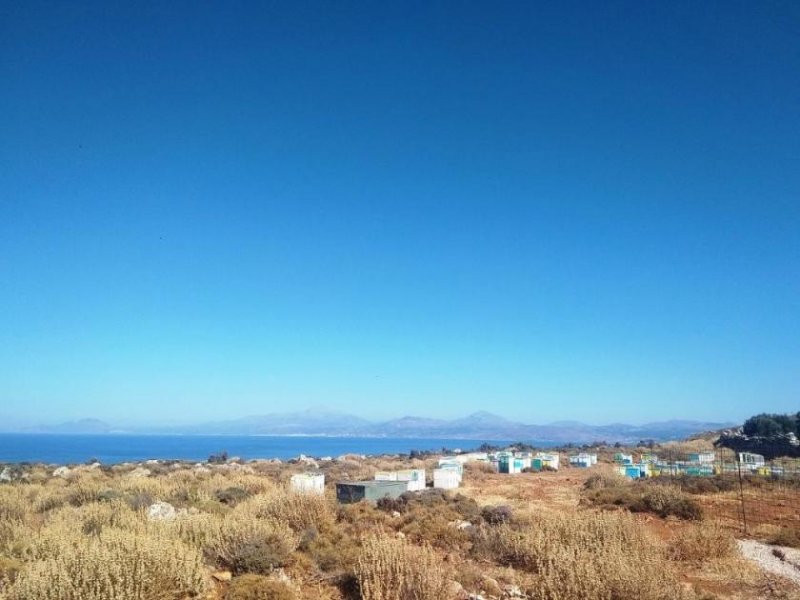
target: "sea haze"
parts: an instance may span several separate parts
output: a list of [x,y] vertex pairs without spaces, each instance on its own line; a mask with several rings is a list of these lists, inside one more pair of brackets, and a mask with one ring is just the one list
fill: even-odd
[[[37,434],[9,433],[0,435],[0,463],[41,462],[55,464],[82,463],[94,458],[105,464],[139,461],[151,459],[175,459],[204,462],[211,454],[227,451],[230,457],[237,456],[245,460],[271,458],[288,459],[303,454],[318,457],[339,455],[349,453],[373,455],[407,453],[412,450],[439,450],[445,447],[452,449],[458,448],[466,450],[478,446],[481,441],[460,439],[408,438],[377,438],[302,436],[236,435],[134,435],[112,434]],[[509,441],[497,441],[491,443],[504,444]]]

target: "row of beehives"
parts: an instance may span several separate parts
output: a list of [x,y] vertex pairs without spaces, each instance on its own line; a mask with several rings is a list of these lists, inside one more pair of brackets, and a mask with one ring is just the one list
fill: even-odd
[[560,463],[560,456],[556,453],[549,453],[539,452],[535,454],[528,452],[519,452],[503,451],[489,456],[488,459],[498,473],[515,474],[528,470],[540,471],[543,470],[558,470]]
[[687,460],[670,461],[660,460],[655,454],[643,453],[640,458],[640,462],[634,463],[632,455],[621,453],[615,454],[615,460],[619,473],[631,478],[641,478],[653,476],[676,476],[680,475],[699,476],[709,476],[744,472],[767,476],[784,476],[787,471],[784,465],[767,464],[763,456],[758,454],[744,452],[738,453],[735,460],[727,461],[716,461],[714,452],[706,452],[687,455]]
[[[427,486],[426,470],[422,469],[407,469],[395,471],[380,471],[375,474],[375,479],[371,481],[336,482],[336,499],[342,503],[351,503],[363,500],[375,502],[384,497],[397,498],[404,493],[424,490]],[[442,489],[454,489],[459,487],[463,476],[463,460],[456,460],[453,456],[439,459],[439,466],[433,470],[432,487]],[[292,490],[303,493],[324,494],[325,486],[325,474],[313,473],[293,474],[290,484]]]

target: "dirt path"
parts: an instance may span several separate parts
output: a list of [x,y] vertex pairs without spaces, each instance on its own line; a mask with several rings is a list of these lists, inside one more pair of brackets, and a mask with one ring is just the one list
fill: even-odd
[[[770,573],[784,577],[800,585],[800,550],[776,546],[772,546],[752,540],[737,540],[742,556],[758,565],[761,569]],[[776,556],[775,549],[783,554],[783,558]]]

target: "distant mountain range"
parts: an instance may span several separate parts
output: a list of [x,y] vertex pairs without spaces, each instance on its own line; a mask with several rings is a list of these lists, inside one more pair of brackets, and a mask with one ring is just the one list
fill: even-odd
[[619,423],[596,426],[574,421],[561,421],[545,425],[524,424],[485,411],[477,412],[462,418],[447,420],[409,416],[382,422],[374,422],[344,413],[322,410],[308,410],[300,412],[269,414],[183,426],[119,428],[95,419],[87,419],[51,426],[42,426],[16,430],[32,433],[88,434],[127,433],[149,434],[220,435],[288,435],[465,439],[480,441],[498,440],[546,442],[553,443],[634,442],[644,439],[659,441],[682,439],[693,434],[730,427],[733,423],[714,423],[686,420],[675,420],[637,425]]

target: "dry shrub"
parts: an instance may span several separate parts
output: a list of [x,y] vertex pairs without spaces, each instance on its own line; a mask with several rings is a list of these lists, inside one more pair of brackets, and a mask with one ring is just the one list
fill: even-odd
[[27,564],[8,591],[8,600],[133,600],[176,599],[202,594],[205,590],[201,554],[175,539],[107,528],[96,536],[70,537],[70,530],[65,530],[55,546],[39,553],[42,557]]
[[146,477],[122,477],[115,481],[116,485],[116,489],[124,493],[129,496],[146,496],[154,498],[168,498],[175,492],[175,487],[169,479],[165,477],[158,478]]
[[0,487],[0,521],[5,520],[23,520],[26,516],[29,510],[30,504],[30,499],[26,493],[26,491],[21,485],[4,485]]
[[66,502],[66,500],[63,488],[53,486],[49,486],[42,489],[33,502],[33,510],[38,513],[44,513],[62,507]]
[[301,543],[301,548],[314,562],[322,572],[333,572],[352,571],[356,563],[360,548],[357,544],[356,540],[339,529],[335,528],[329,531],[310,536]]
[[366,539],[355,569],[362,600],[445,600],[448,596],[448,580],[443,567],[431,548],[426,546],[420,547],[412,545],[403,540],[381,535]]
[[270,519],[280,521],[298,533],[313,528],[320,532],[332,528],[334,521],[334,514],[328,500],[323,496],[293,492],[281,487],[277,487],[269,491],[253,497],[241,503],[237,508],[249,513],[260,519]]
[[11,558],[0,555],[0,590],[2,590],[4,586],[14,582],[18,574],[24,566],[22,562],[14,558]]
[[528,592],[532,600],[605,600],[611,598],[647,600],[675,600],[683,597],[682,589],[671,571],[662,546],[627,514],[579,514],[567,516],[556,514],[538,517],[531,526],[519,530],[507,525],[482,529],[483,539],[475,546],[478,552],[504,564],[525,570],[536,575],[536,583]]
[[468,462],[463,466],[467,474],[479,475],[496,473],[496,469],[491,463],[483,461],[471,461],[473,462]]
[[225,565],[237,574],[245,573],[268,574],[275,568],[285,565],[289,557],[299,544],[299,538],[285,523],[256,518],[251,514],[237,509],[219,523],[219,530],[209,542],[208,551],[215,560]]
[[234,578],[224,600],[296,600],[297,596],[292,588],[284,582],[278,581],[259,575],[248,574]]
[[615,471],[607,471],[595,473],[588,477],[584,483],[584,489],[589,490],[608,488],[613,488],[622,487],[629,483],[627,479]]
[[737,554],[737,548],[735,539],[730,533],[718,524],[714,523],[703,523],[697,526],[690,527],[681,532],[669,545],[669,555],[673,560],[692,561],[700,562],[721,559],[731,558]]
[[695,499],[684,493],[678,487],[667,485],[651,486],[641,482],[618,485],[613,485],[610,481],[597,479],[590,484],[591,478],[586,482],[589,486],[584,493],[585,499],[591,504],[605,508],[626,508],[633,512],[651,512],[663,518],[673,516],[688,520],[702,520],[702,509]]
[[158,521],[150,524],[151,528],[164,530],[177,537],[191,546],[201,550],[210,548],[217,539],[222,527],[222,517],[205,513],[184,514],[172,521]]
[[78,479],[68,487],[66,495],[66,501],[73,506],[81,506],[93,502],[97,502],[101,500],[102,494],[107,488],[95,481],[86,479]]
[[770,544],[795,548],[800,548],[800,531],[786,527],[776,527],[770,535],[768,535],[766,541]]
[[0,520],[0,555],[20,558],[25,554],[25,550],[31,539],[34,535],[34,530],[21,521],[17,520]]

